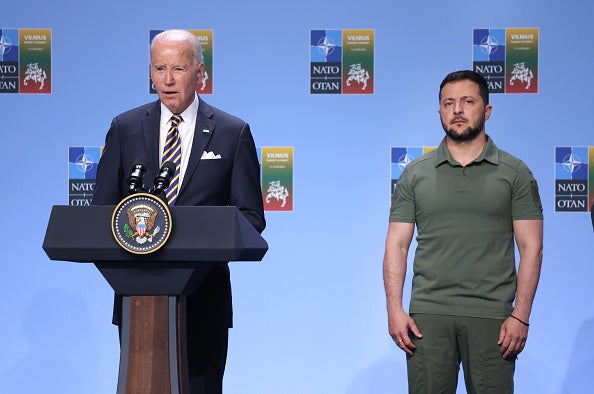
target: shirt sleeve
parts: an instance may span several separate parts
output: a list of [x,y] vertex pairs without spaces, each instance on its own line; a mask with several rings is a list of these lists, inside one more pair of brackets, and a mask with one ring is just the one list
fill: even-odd
[[394,193],[392,197],[389,218],[389,222],[398,222],[415,223],[415,205],[414,190],[412,182],[412,171],[409,164],[404,170],[398,180],[396,186]]
[[520,162],[517,171],[516,179],[513,186],[512,205],[512,220],[520,220],[543,219],[543,210],[537,182],[532,173],[525,163]]

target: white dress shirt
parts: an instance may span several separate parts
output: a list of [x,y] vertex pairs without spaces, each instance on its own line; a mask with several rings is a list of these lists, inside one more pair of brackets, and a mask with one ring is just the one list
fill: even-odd
[[[178,126],[178,130],[181,141],[181,158],[179,183],[179,188],[181,188],[188,163],[194,136],[195,127],[199,102],[197,95],[196,94],[193,102],[183,113],[179,114],[183,120]],[[173,114],[162,102],[161,104],[160,132],[159,147],[159,161],[162,165],[163,150],[167,133],[171,126],[171,122],[170,120]]]

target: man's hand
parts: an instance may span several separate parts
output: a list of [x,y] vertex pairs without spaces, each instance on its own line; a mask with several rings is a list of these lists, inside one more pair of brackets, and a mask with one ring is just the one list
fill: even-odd
[[389,322],[389,332],[392,338],[398,347],[409,355],[412,355],[416,347],[408,334],[411,333],[418,338],[422,338],[422,335],[419,330],[414,321],[404,310],[392,313],[388,318]]
[[524,350],[528,334],[528,327],[519,321],[509,316],[504,322],[501,327],[498,343],[501,347],[500,352],[504,358],[514,358]]

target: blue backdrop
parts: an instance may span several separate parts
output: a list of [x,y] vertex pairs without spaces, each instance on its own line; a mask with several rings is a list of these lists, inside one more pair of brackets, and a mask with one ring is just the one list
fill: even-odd
[[[0,28],[52,28],[52,95],[2,94],[0,100],[2,154],[0,160],[3,190],[0,199],[1,266],[0,271],[0,393],[114,393],[116,388],[119,351],[116,328],[111,325],[112,291],[93,265],[49,261],[41,247],[51,205],[68,203],[68,146],[101,146],[113,115],[157,98],[147,93],[148,30],[172,28],[214,30],[214,94],[205,96],[205,100],[249,121],[257,146],[293,146],[295,150],[295,212],[267,212],[268,226],[264,234],[271,248],[261,263],[231,263],[235,313],[225,380],[225,392],[247,394],[310,393],[319,394],[406,393],[405,358],[388,336],[382,278],[382,263],[389,205],[390,151],[391,146],[435,146],[443,136],[437,113],[438,85],[447,72],[472,67],[472,30],[478,28],[539,27],[539,94],[492,94],[493,113],[486,129],[500,147],[525,160],[539,182],[545,217],[545,243],[543,271],[532,314],[528,343],[516,366],[517,393],[587,393],[594,385],[593,241],[589,214],[554,212],[554,151],[556,146],[594,146],[590,116],[594,109],[590,71],[594,69],[590,40],[594,33],[594,3],[581,0],[555,2],[502,0],[498,2],[369,0],[362,3],[333,0],[196,2],[120,1],[33,1],[4,3],[0,17]],[[309,32],[313,29],[375,29],[375,95],[309,95]]]

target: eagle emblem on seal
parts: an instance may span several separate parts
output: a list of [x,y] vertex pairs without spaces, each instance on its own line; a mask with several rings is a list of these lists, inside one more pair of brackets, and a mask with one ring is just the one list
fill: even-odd
[[124,232],[126,236],[135,239],[136,243],[143,244],[148,241],[152,242],[153,237],[160,231],[159,225],[155,227],[155,222],[158,212],[155,208],[149,205],[140,203],[140,204],[130,206],[126,211],[128,218],[128,222],[124,227]]

